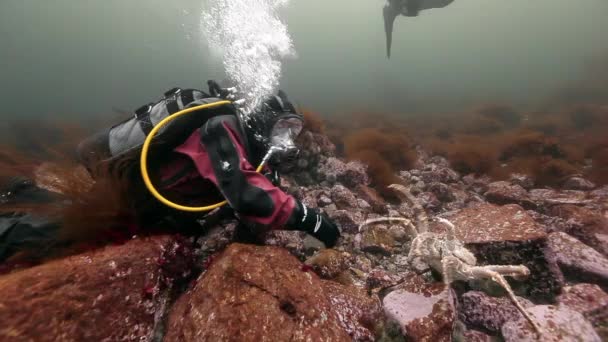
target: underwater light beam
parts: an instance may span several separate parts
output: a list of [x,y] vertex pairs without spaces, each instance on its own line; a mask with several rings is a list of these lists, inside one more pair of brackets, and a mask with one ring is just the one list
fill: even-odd
[[222,58],[225,71],[230,80],[235,83],[242,98],[246,100],[243,109],[245,115],[251,113],[256,107],[262,103],[264,98],[277,90],[282,69],[282,61],[287,58],[296,56],[292,40],[288,32],[286,24],[279,18],[278,12],[280,8],[288,5],[289,0],[209,0],[204,8],[201,19],[201,28],[207,39],[211,50],[219,54]]

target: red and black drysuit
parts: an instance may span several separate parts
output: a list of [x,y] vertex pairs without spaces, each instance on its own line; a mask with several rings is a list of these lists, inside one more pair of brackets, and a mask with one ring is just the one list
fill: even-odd
[[259,160],[261,155],[252,151],[253,147],[248,142],[248,138],[234,115],[221,115],[209,119],[203,126],[192,133],[184,143],[175,148],[170,158],[159,170],[161,191],[183,203],[189,204],[194,202],[201,206],[201,198],[207,200],[206,204],[215,203],[226,199],[240,220],[255,231],[277,229],[288,229],[305,231],[318,238],[329,246],[333,246],[339,236],[339,231],[333,223],[315,209],[307,207],[280,189],[264,175],[255,171],[258,159],[254,165],[249,157],[256,153]]

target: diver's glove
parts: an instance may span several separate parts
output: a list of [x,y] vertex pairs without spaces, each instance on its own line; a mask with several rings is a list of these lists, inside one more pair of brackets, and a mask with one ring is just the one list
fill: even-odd
[[297,206],[294,210],[294,212],[287,223],[287,226],[292,229],[304,231],[323,242],[328,248],[334,247],[340,235],[340,232],[338,228],[328,217],[321,213],[315,208],[307,208],[304,204],[297,201]]

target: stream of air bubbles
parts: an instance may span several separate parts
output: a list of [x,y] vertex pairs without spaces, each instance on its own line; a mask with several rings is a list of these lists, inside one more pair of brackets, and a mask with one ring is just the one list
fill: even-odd
[[271,94],[277,90],[282,68],[282,61],[286,58],[295,56],[295,50],[286,25],[279,17],[278,11],[289,3],[289,0],[207,0],[201,19],[201,27],[208,40],[211,49],[222,57],[225,72],[231,81],[235,83],[242,98],[246,100],[243,110],[245,115],[249,114],[263,101],[264,97]]

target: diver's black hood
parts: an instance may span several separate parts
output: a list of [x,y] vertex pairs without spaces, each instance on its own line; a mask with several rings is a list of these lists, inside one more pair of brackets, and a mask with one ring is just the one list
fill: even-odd
[[303,116],[299,114],[293,104],[289,101],[284,91],[280,90],[277,94],[268,97],[257,110],[252,113],[246,118],[242,120],[242,126],[247,138],[250,151],[254,160],[259,163],[270,147],[270,135],[275,124],[280,120],[292,117],[303,120]]

